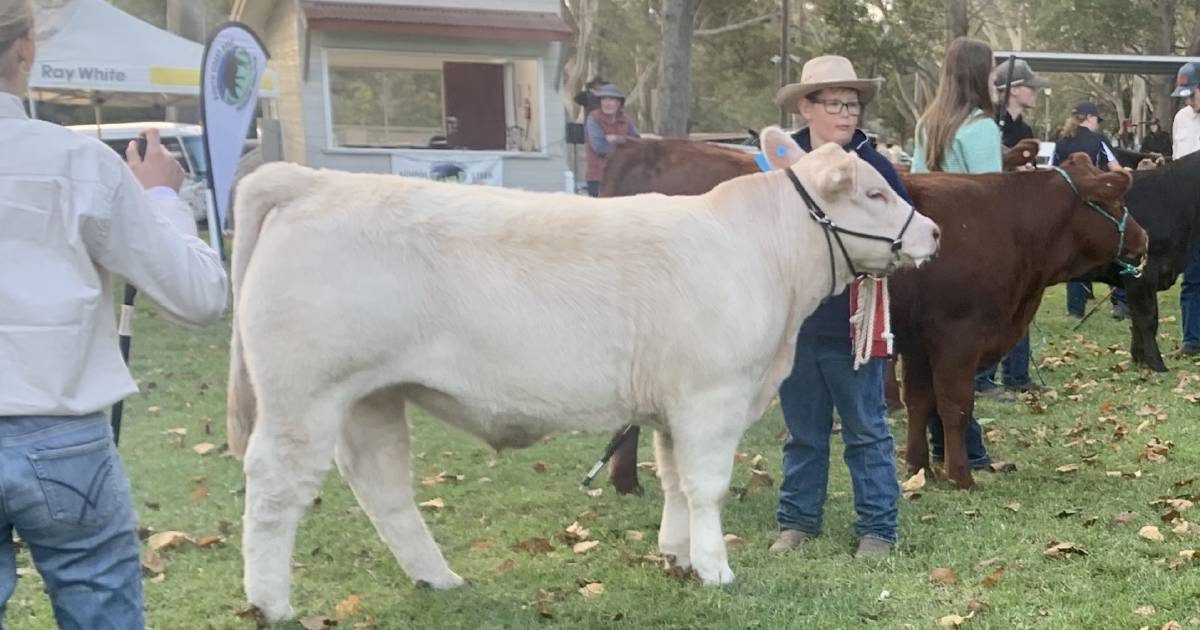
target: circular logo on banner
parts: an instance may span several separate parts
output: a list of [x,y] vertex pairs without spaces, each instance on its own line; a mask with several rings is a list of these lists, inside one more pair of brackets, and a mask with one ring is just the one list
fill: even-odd
[[240,108],[245,105],[250,98],[259,74],[255,57],[243,47],[236,45],[232,45],[219,53],[216,59],[217,71],[215,85],[219,98],[226,104],[235,108]]
[[467,176],[466,169],[460,164],[452,162],[442,162],[434,165],[430,170],[429,178],[438,181],[462,183],[467,180]]

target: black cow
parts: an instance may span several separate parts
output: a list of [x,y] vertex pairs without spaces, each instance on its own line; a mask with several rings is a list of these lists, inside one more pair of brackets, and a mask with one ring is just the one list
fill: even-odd
[[1093,271],[1086,278],[1126,288],[1132,318],[1130,352],[1135,361],[1160,373],[1166,370],[1156,339],[1159,322],[1157,292],[1170,288],[1188,264],[1193,247],[1200,243],[1200,152],[1196,152],[1156,169],[1135,172],[1133,185],[1125,199],[1131,214],[1149,235],[1149,250],[1144,272],[1140,278],[1121,277],[1119,268],[1113,265]]

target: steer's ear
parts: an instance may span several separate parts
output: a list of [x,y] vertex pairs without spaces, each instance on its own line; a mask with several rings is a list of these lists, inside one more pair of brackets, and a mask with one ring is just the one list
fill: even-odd
[[790,135],[777,126],[772,125],[765,128],[759,134],[760,147],[765,158],[773,170],[789,167],[801,158],[805,153],[793,139]]
[[1085,200],[1098,203],[1107,203],[1118,202],[1126,195],[1132,184],[1132,176],[1128,171],[1105,173],[1086,178],[1079,182],[1080,193]]
[[833,143],[829,143],[813,151],[814,156],[828,156],[823,159],[827,165],[818,175],[818,190],[822,197],[831,198],[855,192],[857,184],[857,165],[858,159],[853,153],[848,153],[839,146]]

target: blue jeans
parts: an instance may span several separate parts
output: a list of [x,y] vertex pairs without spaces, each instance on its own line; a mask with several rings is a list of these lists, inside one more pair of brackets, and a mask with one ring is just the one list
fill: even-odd
[[601,182],[597,180],[593,180],[586,182],[588,193],[591,197],[598,197],[600,189]]
[[852,480],[854,506],[858,517],[854,532],[861,538],[875,538],[892,543],[896,541],[899,492],[893,450],[893,437],[886,423],[883,389],[884,360],[876,359],[854,371],[849,339],[803,336],[798,341],[793,371],[780,387],[780,401],[789,437],[783,449],[783,478],[781,482],[778,521],[781,529],[792,529],[814,534],[820,534],[828,481],[833,412],[835,407],[841,419],[845,461]]
[[1092,287],[1090,282],[1076,282],[1072,281],[1067,284],[1067,308],[1068,314],[1079,317],[1083,317],[1086,313],[1088,300],[1093,296]]
[[[972,399],[965,431],[968,466],[974,469],[986,468],[992,463],[983,441],[983,431],[974,416],[974,399]],[[936,410],[929,415],[927,425],[931,441],[931,456],[933,460],[943,461],[945,457],[945,443],[943,427]]]
[[0,619],[16,584],[16,567],[12,536],[14,528],[29,549],[36,568],[44,580],[59,628],[66,630],[136,630],[144,627],[140,548],[128,482],[104,413],[78,417],[0,416],[0,556]]
[[[1032,383],[1029,370],[1031,351],[1028,330],[1023,336],[1002,360],[1003,370],[1003,386],[1012,389],[1028,388]],[[992,390],[999,385],[994,381],[998,369],[995,365],[979,373],[976,377],[975,388],[976,392]]]
[[1180,292],[1180,300],[1183,334],[1183,347],[1190,349],[1200,347],[1200,245],[1192,251],[1191,258],[1184,272]]

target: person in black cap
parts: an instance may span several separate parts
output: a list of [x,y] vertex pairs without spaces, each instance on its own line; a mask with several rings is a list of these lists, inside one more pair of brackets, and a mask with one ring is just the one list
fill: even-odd
[[[1017,58],[1010,72],[1010,61],[1003,62],[993,70],[993,83],[1003,98],[1005,83],[1009,85],[1007,101],[1001,122],[1002,144],[1010,149],[1022,140],[1036,138],[1033,129],[1025,122],[1023,114],[1035,107],[1038,90],[1048,85],[1047,81],[1033,72],[1026,61]],[[981,396],[1001,398],[1012,397],[1005,392],[1039,390],[1043,388],[1031,380],[1029,369],[1031,353],[1028,332],[1024,335],[1003,359],[1003,389],[995,380],[998,371],[996,365],[986,369],[976,375],[975,391]]]
[[1036,138],[1034,132],[1024,119],[1024,113],[1033,109],[1036,105],[1038,90],[1049,85],[1047,80],[1033,72],[1026,60],[1016,59],[1011,68],[1011,83],[1007,83],[1010,76],[1010,61],[1004,61],[993,70],[993,83],[1003,98],[1006,82],[1009,86],[1007,102],[1003,104],[1006,111],[1000,121],[1003,146],[1010,148],[1016,145],[1020,140]]
[[[1109,141],[1098,129],[1103,119],[1097,106],[1089,101],[1082,101],[1075,106],[1063,129],[1060,140],[1056,143],[1051,163],[1057,165],[1062,164],[1072,153],[1082,152],[1089,156],[1095,165],[1102,170],[1117,171],[1123,170],[1117,159]],[[1092,296],[1091,284],[1082,282],[1069,282],[1067,288],[1067,304],[1068,314],[1077,318],[1084,317],[1088,301]],[[1118,314],[1120,301],[1118,297],[1114,302],[1114,317]]]

